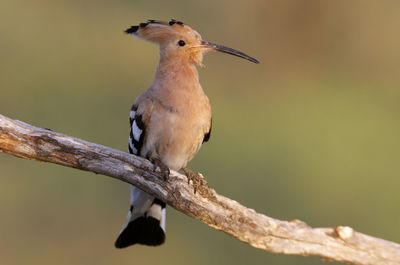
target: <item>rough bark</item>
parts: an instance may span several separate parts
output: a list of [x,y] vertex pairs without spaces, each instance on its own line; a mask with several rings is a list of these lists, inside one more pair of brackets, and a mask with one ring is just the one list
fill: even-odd
[[167,181],[163,181],[162,174],[148,160],[114,149],[82,140],[45,129],[35,127],[0,115],[0,152],[4,152],[23,158],[54,163],[109,176],[134,185],[166,202],[171,206],[187,215],[200,220],[208,225],[224,232],[246,243],[269,252],[276,253],[307,256],[317,256],[329,261],[338,261],[351,264],[376,265],[400,265],[400,245],[360,233],[349,227],[343,226],[332,228],[312,228],[300,220],[284,221],[278,220],[258,213],[251,209],[245,207],[235,201],[220,195],[207,186],[199,189],[197,193],[193,193],[193,187],[187,183],[186,177],[173,171]]

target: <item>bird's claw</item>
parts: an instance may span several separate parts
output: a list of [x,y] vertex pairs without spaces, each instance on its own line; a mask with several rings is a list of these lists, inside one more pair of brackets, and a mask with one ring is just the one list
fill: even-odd
[[151,161],[155,166],[154,170],[156,173],[158,168],[159,168],[164,180],[164,181],[168,180],[170,173],[170,169],[159,159],[152,159]]
[[190,181],[192,181],[194,189],[194,193],[196,193],[198,189],[202,187],[203,186],[208,186],[208,184],[206,180],[202,174],[198,172],[196,173],[195,173],[190,170],[186,168],[182,168],[188,180],[188,184],[190,184]]

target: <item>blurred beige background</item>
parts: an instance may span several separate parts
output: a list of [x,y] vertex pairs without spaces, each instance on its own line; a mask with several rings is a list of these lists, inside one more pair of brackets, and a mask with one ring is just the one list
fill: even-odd
[[[0,114],[122,150],[127,150],[129,108],[135,98],[151,84],[158,58],[157,47],[123,34],[126,28],[149,19],[178,19],[198,30],[204,39],[229,46],[245,52],[261,61],[259,66],[229,55],[213,53],[205,56],[205,68],[200,69],[201,82],[212,103],[214,119],[211,141],[204,146],[188,167],[202,172],[218,192],[270,216],[282,219],[301,219],[313,226],[349,225],[362,232],[400,243],[399,179],[400,171],[400,1],[267,1],[263,0],[229,1],[134,1],[0,0]],[[167,243],[157,248],[137,246],[122,250],[114,249],[113,244],[128,210],[129,185],[107,177],[54,165],[28,161],[0,153],[0,264],[286,264],[325,264],[319,259],[269,254],[246,245],[170,208],[167,212]]]

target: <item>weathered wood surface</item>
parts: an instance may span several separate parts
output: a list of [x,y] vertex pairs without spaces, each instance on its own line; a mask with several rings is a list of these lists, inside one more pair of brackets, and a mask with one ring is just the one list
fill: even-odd
[[400,245],[395,243],[369,236],[355,231],[349,227],[340,226],[333,228],[312,228],[300,220],[282,221],[258,213],[251,209],[245,207],[235,201],[218,194],[212,189],[206,186],[200,189],[194,194],[192,186],[188,184],[185,176],[173,171],[168,181],[164,181],[159,171],[147,160],[127,153],[48,130],[40,128],[0,115],[0,152],[8,153],[18,157],[40,161],[49,162],[109,176],[134,185],[166,202],[177,210],[182,212],[257,248],[274,253],[308,256],[317,256],[327,260],[338,261],[351,264],[376,265],[400,265]]

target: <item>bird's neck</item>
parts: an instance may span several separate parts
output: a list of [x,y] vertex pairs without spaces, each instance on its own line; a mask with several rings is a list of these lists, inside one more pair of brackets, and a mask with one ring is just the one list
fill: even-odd
[[155,78],[153,82],[153,87],[158,87],[164,90],[168,90],[172,89],[176,91],[179,90],[196,90],[201,89],[199,82],[199,78],[197,69],[195,65],[184,58],[174,57],[161,56],[159,64],[156,71]]

